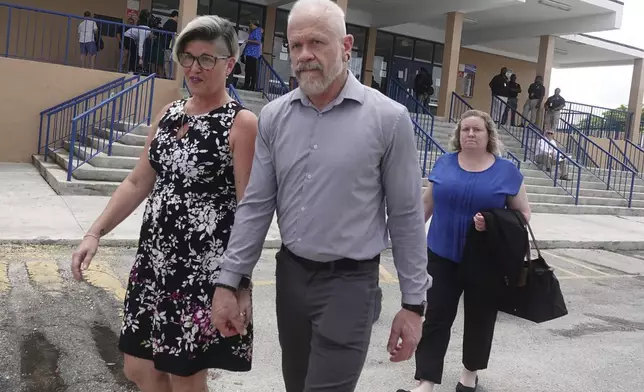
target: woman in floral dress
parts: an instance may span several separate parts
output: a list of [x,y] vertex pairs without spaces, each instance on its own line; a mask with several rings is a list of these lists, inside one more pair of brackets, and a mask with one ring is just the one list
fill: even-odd
[[249,279],[238,292],[247,326],[247,334],[224,338],[211,324],[211,303],[219,271],[218,260],[227,245],[238,201],[242,198],[251,170],[258,118],[228,96],[225,83],[237,60],[239,50],[234,24],[215,16],[202,16],[191,21],[178,37],[174,52],[175,59],[183,68],[192,98],[171,103],[159,114],[148,137],[143,154],[134,170],[115,192],[105,210],[90,229],[72,258],[72,273],[79,281],[97,250],[100,238],[108,233],[129,215],[147,198],[137,255],[129,278],[119,348],[125,355],[125,374],[144,392],[207,391],[206,374],[209,367],[243,372],[250,370],[252,349],[251,296]]

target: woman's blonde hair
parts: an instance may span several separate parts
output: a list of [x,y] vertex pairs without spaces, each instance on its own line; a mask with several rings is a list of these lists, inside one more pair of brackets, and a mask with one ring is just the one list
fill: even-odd
[[488,134],[488,138],[487,151],[492,154],[498,156],[502,155],[503,146],[498,134],[498,131],[494,122],[488,113],[478,110],[467,110],[461,117],[451,137],[449,144],[449,148],[451,151],[460,152],[462,149],[460,142],[461,123],[465,118],[476,117],[481,118],[485,123]]

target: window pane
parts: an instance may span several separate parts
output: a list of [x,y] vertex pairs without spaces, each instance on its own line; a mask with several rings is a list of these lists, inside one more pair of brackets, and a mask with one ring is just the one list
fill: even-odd
[[358,80],[362,80],[362,75],[363,61],[366,45],[367,32],[367,28],[359,26],[347,24],[347,33],[354,36],[354,45],[352,49],[351,58],[349,66],[351,72],[355,75]]
[[263,6],[245,3],[241,3],[240,11],[239,16],[239,27],[248,27],[250,20],[255,20],[259,21],[261,27],[264,27],[264,13],[265,7]]
[[431,63],[432,61],[433,48],[434,44],[430,42],[421,40],[416,40],[415,43],[414,56],[415,60],[423,62]]
[[275,32],[276,36],[286,37],[287,29],[287,24],[289,11],[280,9],[278,9],[276,13]]
[[239,4],[237,1],[229,0],[211,0],[211,7],[208,13],[222,17],[226,18],[236,25],[238,24],[238,8]]
[[430,99],[430,103],[437,103],[438,101],[440,86],[440,82],[442,71],[442,67],[438,66],[434,66],[432,72],[432,76],[434,92]]
[[433,60],[434,64],[437,64],[442,65],[444,46],[445,45],[440,44],[436,44],[434,50],[434,55]]
[[413,40],[409,38],[403,37],[396,37],[395,41],[394,52],[394,56],[395,56],[412,60],[413,44]]
[[387,84],[387,73],[390,65],[394,40],[394,35],[385,32],[379,31],[378,30],[376,38],[376,46],[373,67],[373,79],[370,86],[386,94]]
[[210,14],[210,0],[200,0],[198,1],[197,10],[197,15],[206,15]]

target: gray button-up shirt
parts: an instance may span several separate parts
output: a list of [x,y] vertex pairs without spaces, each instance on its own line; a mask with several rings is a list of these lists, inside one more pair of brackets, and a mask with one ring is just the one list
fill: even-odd
[[255,154],[250,178],[243,200],[239,203],[228,247],[221,258],[220,283],[237,287],[242,275],[250,275],[261,254],[262,246],[276,209],[282,241],[292,252],[302,257],[321,262],[347,258],[362,260],[373,258],[388,246],[388,232],[392,242],[394,263],[397,270],[404,304],[421,304],[432,281],[427,272],[427,254],[421,188],[421,175],[412,123],[407,109],[379,92],[363,85],[350,73],[340,96],[319,112],[301,91],[297,89],[267,104],[260,113]]

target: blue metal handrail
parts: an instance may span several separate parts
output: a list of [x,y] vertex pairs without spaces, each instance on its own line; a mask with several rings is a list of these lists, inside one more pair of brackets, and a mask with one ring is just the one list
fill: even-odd
[[[124,32],[131,28],[145,29],[148,33],[148,38],[144,44],[142,60],[143,66],[139,69],[138,56],[132,56],[127,68],[134,73],[148,74],[160,71],[164,73],[158,77],[173,79],[174,63],[171,58],[166,58],[165,50],[174,43],[175,33],[145,26],[139,26],[93,18],[0,2],[0,10],[8,10],[0,13],[0,26],[6,27],[5,40],[0,42],[0,56],[69,65],[80,65],[80,50],[77,28],[83,20],[95,21],[99,31],[94,42],[104,42],[104,49],[97,47],[95,68],[104,70],[121,72],[123,69],[126,50]],[[114,48],[118,42],[118,52],[109,48],[106,41],[114,41]],[[115,37],[120,36],[120,42]]]
[[449,122],[457,123],[465,112],[469,110],[473,110],[472,106],[460,96],[454,92],[452,92],[451,100],[450,103],[450,107]]
[[567,123],[571,124],[579,131],[587,136],[606,138],[611,138],[623,140],[628,132],[628,127],[632,117],[632,113],[621,109],[614,109],[574,102],[566,102],[566,108],[561,111],[561,116]]
[[[69,141],[69,153],[67,165],[67,181],[71,181],[73,171],[102,152],[107,150],[107,155],[112,155],[112,144],[117,141],[137,127],[145,123],[151,125],[152,111],[152,105],[154,94],[154,84],[156,75],[152,74],[105,100],[99,104],[71,119],[71,133]],[[79,155],[74,151],[79,148]]]
[[642,179],[644,179],[644,149],[630,140],[626,138],[624,148],[624,154],[632,166],[631,166],[636,172],[638,176]]
[[517,169],[521,170],[521,160],[514,154],[509,150],[506,149],[504,152],[504,157],[509,160],[513,162],[517,167]]
[[[609,147],[608,152],[614,156],[622,159],[621,162],[622,162],[637,172],[638,170],[631,161],[628,157],[625,151],[625,148],[623,149],[618,145],[614,139],[609,139]],[[626,148],[626,142],[625,145]]]
[[54,106],[45,110],[40,113],[40,118],[38,148],[38,154],[43,154],[46,162],[50,154],[65,147],[64,144],[69,139],[71,132],[71,119],[79,113],[87,110],[139,80],[140,76],[134,76],[127,79],[123,77],[82,94],[76,97]]
[[586,166],[586,169],[596,177],[606,184],[607,190],[612,189],[628,201],[628,207],[631,208],[634,183],[636,175],[635,171],[622,162],[572,125],[561,118],[560,123],[564,125],[568,138],[576,138],[578,149],[577,147],[576,158],[579,161],[586,157],[594,163],[590,166]]
[[243,102],[240,97],[237,91],[233,85],[231,83],[228,87],[228,92],[231,97],[238,102],[238,103],[243,105]]
[[269,101],[271,101],[290,92],[288,85],[283,81],[279,75],[263,56],[260,56],[258,66],[258,75],[256,89]]
[[[553,186],[559,186],[567,193],[574,198],[575,204],[579,204],[579,197],[581,181],[582,168],[577,162],[567,155],[558,147],[551,145],[538,127],[516,110],[508,106],[508,116],[514,114],[517,121],[523,125],[519,127],[509,127],[500,123],[499,128],[505,131],[521,143],[524,153],[523,160],[532,162],[540,170],[553,180]],[[540,161],[548,158],[540,153],[538,147],[542,142],[547,143],[547,145],[556,155],[553,160],[554,172],[543,169],[544,163]],[[493,118],[501,118],[502,113],[507,105],[502,100],[495,96],[492,96],[492,108],[497,107],[500,113],[490,113]],[[566,179],[560,178],[564,175]],[[568,177],[572,173],[572,178]],[[566,173],[562,172],[566,169]]]
[[[425,131],[419,123],[412,119],[412,122],[416,136],[416,140],[419,157],[419,165],[421,169],[422,178],[427,178],[431,170],[430,166],[433,167],[433,163],[437,160],[439,156],[445,153],[446,151],[434,138]],[[430,165],[427,165],[429,161]]]
[[412,118],[431,136],[433,135],[435,118],[427,107],[418,100],[409,92],[405,86],[401,84],[398,80],[392,79],[388,85],[387,92],[388,97],[408,108],[409,111]]

